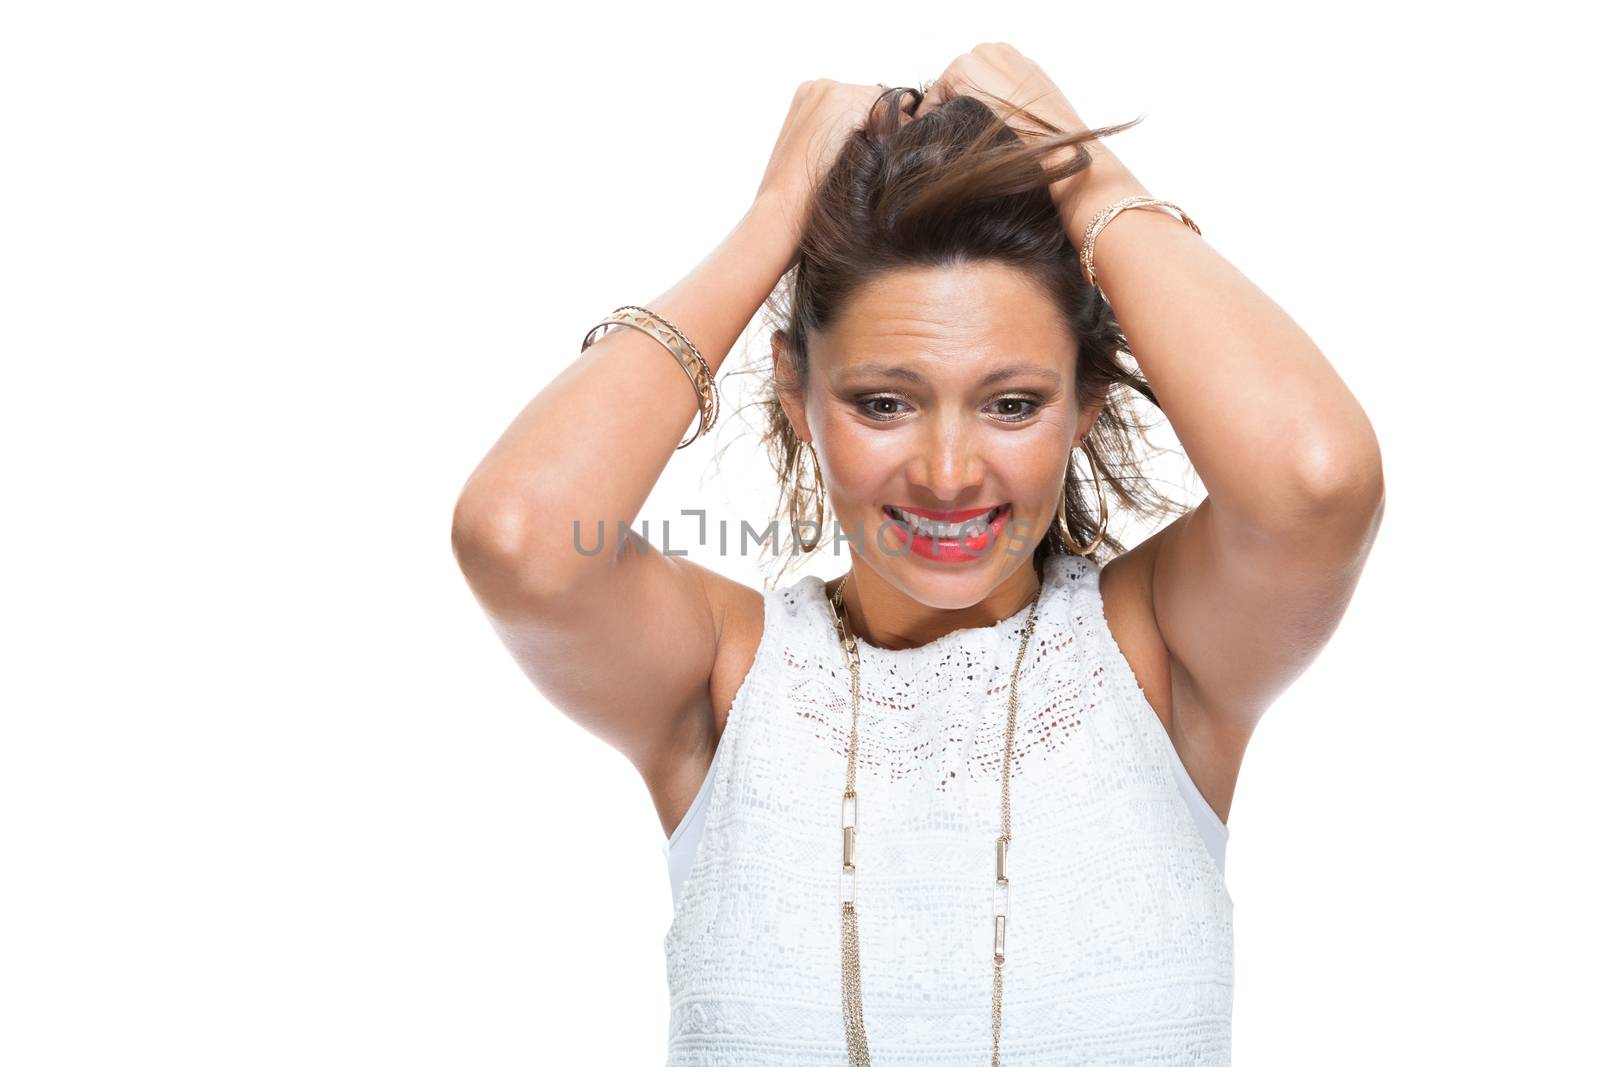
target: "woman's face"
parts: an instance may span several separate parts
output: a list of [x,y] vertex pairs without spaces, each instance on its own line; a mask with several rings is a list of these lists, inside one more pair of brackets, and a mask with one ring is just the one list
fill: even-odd
[[[960,609],[980,601],[1030,559],[1055,517],[1070,450],[1099,411],[1079,412],[1073,384],[1078,346],[1050,300],[1020,270],[994,262],[907,269],[881,277],[854,295],[831,328],[812,342],[809,380],[802,404],[785,397],[784,406],[800,435],[814,442],[841,537],[856,537],[855,552],[889,584],[932,608]],[[916,516],[968,526],[911,527]],[[828,528],[822,546],[834,545],[834,529]]]

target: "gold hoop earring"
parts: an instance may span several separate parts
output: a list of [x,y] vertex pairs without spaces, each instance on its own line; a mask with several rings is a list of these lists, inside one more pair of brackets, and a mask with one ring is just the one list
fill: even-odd
[[[823,499],[823,481],[820,463],[813,443],[808,440],[803,442],[810,454],[814,471],[813,488],[811,492],[814,502],[816,539],[808,543],[800,538],[798,532],[799,521],[796,516],[793,506],[791,506],[791,525],[799,550],[803,553],[813,552],[819,547],[823,537],[824,504]],[[800,495],[800,480],[797,473],[795,484],[794,498],[797,502]]]
[[[1087,546],[1080,546],[1071,539],[1067,510],[1067,487],[1064,483],[1058,506],[1059,535],[1070,551],[1082,555],[1087,555],[1094,551],[1104,540],[1108,529],[1109,509],[1099,471],[1086,437],[1081,445],[1088,460],[1096,491],[1100,514],[1097,535]],[[1069,482],[1071,465],[1069,453],[1068,478]]]

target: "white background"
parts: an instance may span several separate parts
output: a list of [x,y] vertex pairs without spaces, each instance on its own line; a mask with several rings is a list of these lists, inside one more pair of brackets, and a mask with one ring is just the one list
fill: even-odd
[[[1214,245],[1304,325],[1366,407],[1383,444],[1389,507],[1362,585],[1334,642],[1267,716],[1249,749],[1233,809],[1227,877],[1237,908],[1236,1064],[1572,1062],[1593,1055],[1594,913],[1593,475],[1593,84],[1578,81],[1592,51],[1552,5],[1261,5],[577,5],[277,4],[8,4],[0,28],[4,523],[4,735],[0,742],[0,1060],[8,1064],[508,1064],[661,1062],[667,1013],[661,941],[671,911],[659,822],[629,763],[545,703],[497,642],[454,566],[447,533],[456,491],[507,421],[572,357],[593,321],[667,289],[723,238],[750,201],[795,87],[808,78],[915,85],[982,40],[1007,40],[1044,66],[1091,124],[1148,116],[1111,145],[1155,193],[1184,204]],[[703,504],[717,517],[745,515],[773,480],[749,447],[732,447],[716,472],[703,442],[676,455],[643,518]],[[758,585],[757,559],[694,557]]]

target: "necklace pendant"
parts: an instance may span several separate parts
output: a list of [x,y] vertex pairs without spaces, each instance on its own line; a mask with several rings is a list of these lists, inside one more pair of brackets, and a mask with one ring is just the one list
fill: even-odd
[[854,901],[854,876],[856,868],[856,837],[857,797],[853,791],[847,791],[844,795],[841,807],[841,818],[843,849],[842,863],[843,871],[850,879],[850,894],[842,898]]

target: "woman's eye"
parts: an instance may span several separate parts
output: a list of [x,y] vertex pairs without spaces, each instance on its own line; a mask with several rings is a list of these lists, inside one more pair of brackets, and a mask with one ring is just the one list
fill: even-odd
[[1007,421],[1019,421],[1028,417],[1036,411],[1039,406],[1038,402],[1029,397],[1004,397],[995,401],[996,405],[1002,409],[999,413],[1001,417]]
[[892,405],[904,405],[904,401],[897,397],[887,395],[866,398],[859,402],[866,414],[870,417],[884,421],[892,419],[902,412]]

